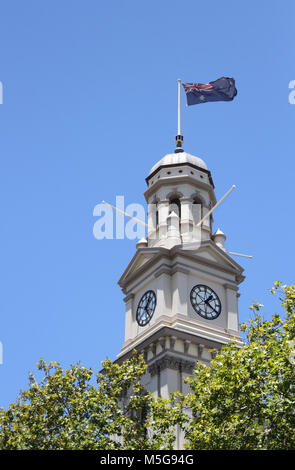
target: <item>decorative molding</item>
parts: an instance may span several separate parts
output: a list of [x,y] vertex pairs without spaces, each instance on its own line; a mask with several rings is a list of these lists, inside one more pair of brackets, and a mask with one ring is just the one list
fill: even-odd
[[124,343],[120,353],[115,361],[120,363],[130,357],[135,349],[139,352],[147,348],[150,348],[152,343],[158,341],[161,337],[165,336],[168,338],[167,349],[173,350],[176,339],[185,340],[189,340],[191,343],[199,345],[199,355],[202,354],[204,347],[209,348],[213,348],[219,350],[223,344],[226,344],[231,341],[235,335],[235,337],[240,348],[243,344],[236,331],[234,335],[224,329],[224,335],[220,329],[220,339],[210,339],[199,333],[195,333],[178,329],[178,327],[171,327],[160,322],[159,322],[161,326],[148,334],[148,335],[145,334],[130,343],[129,341]]
[[194,200],[190,197],[182,197],[180,200],[181,205],[183,203],[192,203],[193,201]]
[[184,197],[182,192],[177,189],[177,187],[175,188],[173,188],[169,193],[165,195],[166,199],[168,199],[169,203],[171,198],[178,199],[176,198],[180,199]]
[[183,175],[181,176],[164,177],[158,180],[152,185],[148,187],[144,194],[146,201],[149,202],[149,198],[153,196],[160,189],[165,186],[172,186],[176,185],[179,186],[183,184],[190,184],[198,189],[200,188],[203,189],[209,193],[214,205],[216,203],[216,199],[215,195],[214,190],[210,183],[203,182],[195,179],[195,178],[188,175]]
[[132,299],[136,296],[132,293],[128,294],[123,300],[126,304],[129,300],[134,300]]
[[188,166],[197,170],[201,172],[203,172],[207,174],[209,178],[210,182],[214,188],[213,180],[212,179],[211,172],[207,169],[200,167],[189,162],[183,162],[181,163],[177,163],[166,165],[162,165],[155,169],[154,172],[147,177],[146,180],[147,186],[149,180],[154,177],[155,174],[159,171],[164,168],[184,166]]
[[238,287],[236,285],[228,283],[224,283],[223,286],[226,289],[231,289],[235,291],[238,291]]
[[191,271],[186,268],[185,265],[181,265],[181,263],[177,262],[172,265],[165,264],[161,267],[154,273],[154,277],[156,278],[163,274],[173,275],[177,272],[180,272],[185,274],[189,274]]
[[171,275],[171,266],[170,266],[167,264],[163,264],[162,266],[157,269],[154,273],[154,277],[157,278],[163,274]]
[[235,330],[229,329],[229,328],[226,330],[231,337],[232,337],[231,340],[232,341],[236,340],[234,341],[240,342],[240,339],[242,339],[238,336],[239,332]]
[[168,354],[163,357],[157,360],[147,368],[151,376],[158,374],[158,372],[163,370],[168,369],[176,370],[188,373],[188,374],[192,374],[195,366],[195,361],[185,360]]
[[190,270],[186,268],[182,267],[177,263],[175,263],[171,268],[170,275],[174,275],[175,273],[180,272],[184,274],[187,274],[187,276],[190,272]]
[[[211,240],[201,241],[200,250],[209,247],[223,258],[224,264],[220,262],[210,260],[201,256],[201,254],[191,253],[191,251],[182,247],[181,245],[175,246],[170,250],[164,247],[142,248],[138,252],[152,255],[151,258],[132,272],[129,272],[136,260],[136,255],[134,256],[118,282],[123,291],[127,294],[128,286],[133,289],[142,284],[144,280],[154,275],[162,267],[154,265],[161,261],[166,260],[165,266],[173,266],[177,263],[173,262],[174,258],[180,255],[182,257],[193,262],[193,266],[185,266],[193,273],[197,269],[205,273],[212,275],[210,269],[217,269],[219,272],[218,276],[226,281],[226,277],[221,275],[221,273],[231,274],[235,275],[237,283],[241,283],[244,277],[241,273],[245,270],[226,253],[220,249]],[[186,263],[182,260],[181,264]]]

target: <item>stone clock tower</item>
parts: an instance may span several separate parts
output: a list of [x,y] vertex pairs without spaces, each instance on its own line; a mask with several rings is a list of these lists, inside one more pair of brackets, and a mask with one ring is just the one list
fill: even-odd
[[198,227],[199,222],[216,202],[213,180],[211,174],[203,160],[187,153],[178,147],[174,153],[166,155],[152,167],[146,179],[147,189],[144,194],[148,207],[148,232],[147,239],[140,240],[136,246],[136,252],[119,280],[119,284],[125,295],[126,314],[125,323],[125,340],[116,361],[121,362],[130,356],[133,349],[143,353],[148,365],[148,373],[145,379],[146,388],[153,393],[165,397],[178,390],[186,393],[185,378],[192,373],[196,361],[200,360],[209,364],[213,354],[210,349],[217,350],[234,338],[241,344],[238,317],[238,286],[244,279],[242,267],[225,251],[225,236],[219,228],[213,235],[213,219],[211,215]]

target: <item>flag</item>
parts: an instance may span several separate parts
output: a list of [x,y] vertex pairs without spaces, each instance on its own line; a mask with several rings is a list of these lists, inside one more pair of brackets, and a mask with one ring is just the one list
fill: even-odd
[[222,77],[214,81],[208,83],[210,84],[190,83],[182,83],[186,94],[187,100],[187,105],[191,105],[203,103],[207,102],[220,101],[232,101],[236,95],[237,91],[235,87],[235,79],[226,77]]

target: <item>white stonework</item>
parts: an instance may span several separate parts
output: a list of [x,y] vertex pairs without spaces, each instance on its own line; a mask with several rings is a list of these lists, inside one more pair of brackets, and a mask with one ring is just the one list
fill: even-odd
[[[137,250],[118,282],[125,295],[126,314],[125,323],[125,339],[117,361],[121,362],[130,356],[134,349],[144,352],[148,367],[144,382],[147,389],[156,395],[168,397],[170,393],[179,390],[186,394],[188,390],[183,380],[192,373],[197,360],[201,360],[208,365],[212,357],[211,349],[217,350],[234,339],[241,345],[238,316],[238,286],[244,279],[242,267],[226,253],[224,242],[226,237],[219,229],[213,236],[212,229],[213,218],[208,217],[198,230],[197,224],[201,219],[216,202],[213,181],[205,163],[199,158],[183,152],[167,155],[153,166],[146,180],[148,186],[145,197],[148,204],[155,204],[148,215],[148,239],[137,242]],[[190,298],[191,290],[198,285],[204,285],[213,290],[221,301],[221,313],[214,319],[203,318],[194,310]],[[156,295],[156,306],[150,321],[144,326],[139,326],[136,319],[136,314],[140,300],[147,291],[153,291]],[[182,448],[184,443],[181,436],[178,432],[176,448]],[[192,208],[193,201],[198,210]]]
[[217,229],[217,230],[213,236],[213,239],[216,245],[222,249],[222,250],[226,251],[225,246],[226,235],[219,229]]
[[148,246],[166,246],[171,248],[171,241],[167,241],[168,237],[169,207],[175,212],[175,205],[173,201],[179,201],[178,214],[179,218],[180,244],[187,244],[198,239],[207,240],[211,238],[211,233],[213,218],[209,216],[198,230],[196,226],[198,222],[210,209],[216,202],[213,183],[210,172],[202,160],[184,152],[169,154],[159,161],[151,170],[146,180],[148,188],[144,195],[149,206],[148,221]]
[[182,163],[190,163],[198,167],[205,169],[207,169],[207,167],[204,161],[200,158],[192,155],[185,152],[182,152],[178,153],[174,153],[165,155],[162,159],[157,162],[151,169],[149,173],[149,176],[153,174],[159,167],[163,166],[178,165]]

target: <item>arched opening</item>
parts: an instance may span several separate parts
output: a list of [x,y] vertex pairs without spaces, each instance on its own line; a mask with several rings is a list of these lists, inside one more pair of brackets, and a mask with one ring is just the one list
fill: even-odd
[[158,228],[159,224],[159,212],[157,207],[156,212],[156,228]]
[[169,214],[171,214],[171,212],[175,212],[178,216],[180,221],[181,217],[181,206],[180,199],[177,197],[171,197],[169,201]]

